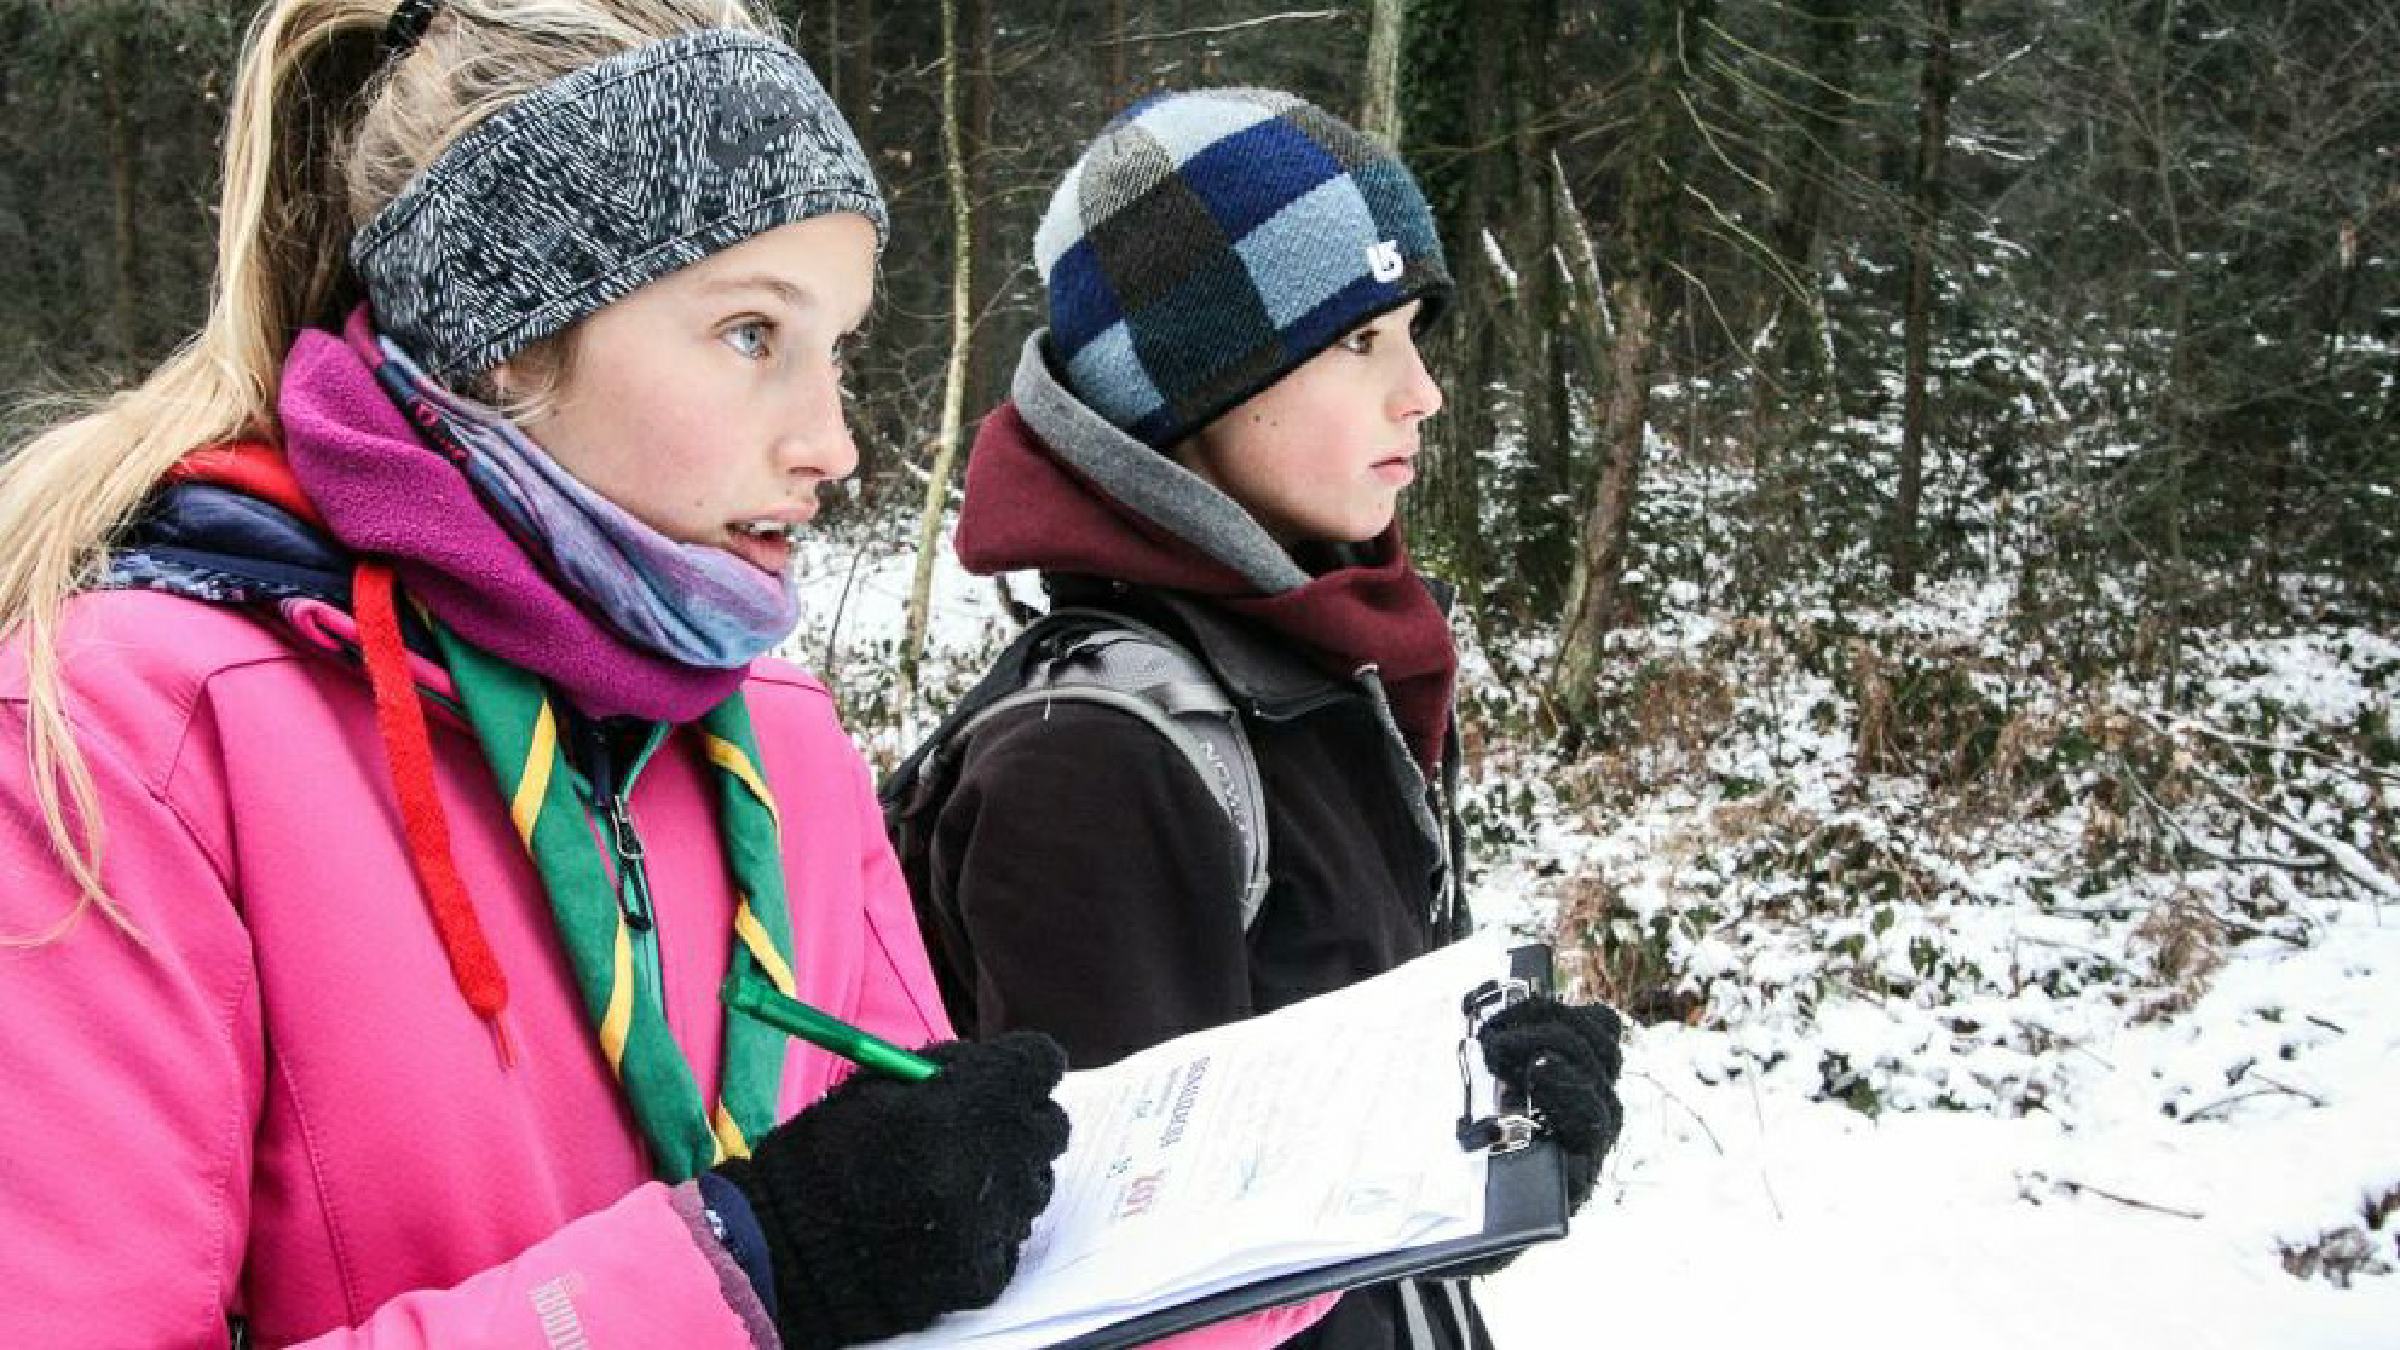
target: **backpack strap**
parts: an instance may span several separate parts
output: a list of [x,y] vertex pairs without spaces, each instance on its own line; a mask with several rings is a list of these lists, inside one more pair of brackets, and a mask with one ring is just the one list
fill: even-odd
[[1151,726],[1186,760],[1224,811],[1241,853],[1240,917],[1245,932],[1255,923],[1268,887],[1268,835],[1259,769],[1238,711],[1209,670],[1185,645],[1159,630],[1110,611],[1064,608],[1044,616],[1009,645],[992,669],[878,790],[888,816],[908,800],[928,765],[962,753],[977,729],[996,715],[1029,705],[1080,702],[1114,708]]
[[888,823],[909,803],[928,764],[952,742],[962,725],[974,720],[994,702],[1021,689],[1048,649],[1075,632],[1117,623],[1117,616],[1097,609],[1055,608],[1022,630],[995,659],[989,670],[951,709],[937,725],[878,785],[878,796]]

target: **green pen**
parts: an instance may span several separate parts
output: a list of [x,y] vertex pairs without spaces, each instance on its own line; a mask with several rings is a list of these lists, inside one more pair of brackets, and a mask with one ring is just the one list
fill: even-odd
[[934,1063],[782,993],[752,972],[746,971],[727,982],[722,997],[730,1008],[860,1065],[906,1082],[921,1082],[934,1076],[938,1069]]

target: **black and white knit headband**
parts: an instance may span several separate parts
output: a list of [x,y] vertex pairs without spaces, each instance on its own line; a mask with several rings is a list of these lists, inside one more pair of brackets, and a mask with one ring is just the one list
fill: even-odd
[[349,250],[380,328],[441,380],[475,375],[642,286],[727,247],[786,223],[847,210],[870,218],[882,243],[889,220],[871,168],[853,133],[800,56],[778,41],[747,33],[710,29],[619,54],[546,85],[469,130],[364,226]]

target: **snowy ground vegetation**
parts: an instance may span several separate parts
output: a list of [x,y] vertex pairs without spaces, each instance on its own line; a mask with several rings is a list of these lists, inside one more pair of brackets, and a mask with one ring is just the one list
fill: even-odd
[[[2058,634],[2026,631],[2016,582],[1948,582],[1874,609],[1798,586],[1736,618],[1713,600],[1705,568],[1655,558],[1655,620],[1613,638],[1603,730],[1572,754],[1543,732],[1535,678],[1549,654],[1541,631],[1489,639],[1462,621],[1478,920],[1554,941],[1574,987],[1632,1013],[1628,1133],[1577,1236],[1496,1279],[1492,1317],[1515,1345],[1584,1345],[1637,1329],[1697,1344],[1878,1342],[1940,1321],[1945,1345],[2388,1346],[2400,1325],[2400,1071],[2400,734],[2400,642],[2356,624],[2297,625],[2268,636],[2191,638],[2182,707],[2162,707],[2155,684],[2064,675]],[[893,668],[907,568],[905,548],[863,532],[822,541],[807,576],[811,620],[792,653],[828,672],[871,759],[888,765],[928,724],[899,718]],[[978,673],[1011,628],[999,587],[947,568],[938,576],[927,704],[937,708]],[[1652,500],[1699,515],[1718,490],[1698,480]]]

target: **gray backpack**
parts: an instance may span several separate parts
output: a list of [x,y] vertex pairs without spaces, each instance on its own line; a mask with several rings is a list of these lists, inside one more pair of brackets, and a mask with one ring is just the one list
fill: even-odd
[[[1224,812],[1242,851],[1244,885],[1238,900],[1244,930],[1254,925],[1268,886],[1268,836],[1259,771],[1238,711],[1208,669],[1181,642],[1154,628],[1110,611],[1068,607],[1047,613],[1021,633],[935,729],[878,787],[887,832],[905,859],[918,821],[929,827],[954,779],[957,761],[983,724],[1003,712],[1027,706],[1075,702],[1111,707],[1148,724],[1191,764]],[[955,924],[955,917],[931,913],[933,897],[917,895],[920,919]]]

